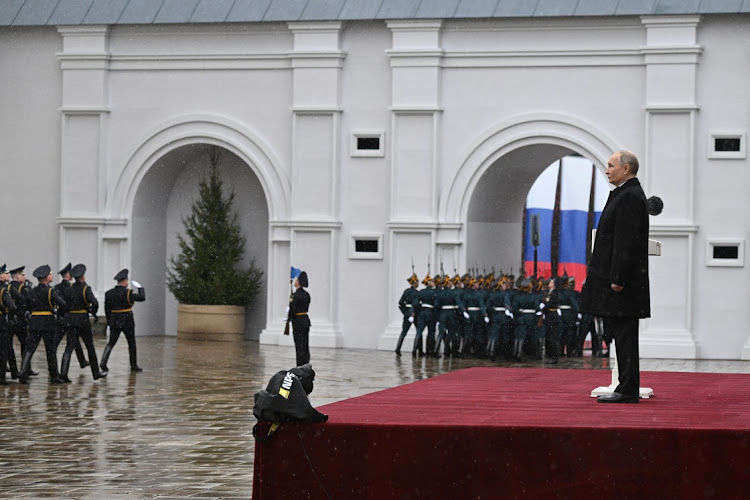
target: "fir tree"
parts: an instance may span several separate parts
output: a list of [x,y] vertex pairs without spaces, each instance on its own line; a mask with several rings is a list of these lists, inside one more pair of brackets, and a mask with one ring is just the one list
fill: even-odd
[[246,268],[242,263],[246,240],[237,221],[237,214],[231,211],[235,193],[225,197],[222,188],[222,182],[217,173],[219,149],[214,147],[210,153],[211,171],[210,176],[202,178],[199,187],[199,198],[193,203],[190,216],[181,218],[185,229],[185,236],[178,236],[180,252],[177,258],[170,256],[171,270],[167,269],[167,286],[181,304],[250,306],[260,290],[263,272],[255,266],[254,258]]

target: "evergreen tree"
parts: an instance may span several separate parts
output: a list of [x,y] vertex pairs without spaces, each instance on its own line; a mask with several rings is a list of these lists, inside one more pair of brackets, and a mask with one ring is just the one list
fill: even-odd
[[199,187],[199,198],[193,203],[190,216],[181,218],[185,229],[185,236],[178,236],[180,252],[177,258],[170,256],[171,270],[167,269],[167,286],[181,304],[250,306],[260,290],[263,272],[256,267],[254,258],[248,267],[243,267],[242,260],[246,240],[237,221],[237,214],[231,211],[235,193],[225,197],[222,190],[222,182],[217,173],[219,149],[214,147],[210,153],[211,169],[210,176],[202,178]]

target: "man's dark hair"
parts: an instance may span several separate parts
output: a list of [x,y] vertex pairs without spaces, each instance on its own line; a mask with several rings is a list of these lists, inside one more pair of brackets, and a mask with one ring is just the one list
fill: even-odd
[[627,164],[630,166],[630,171],[633,175],[637,175],[639,168],[639,163],[637,157],[632,152],[625,150],[619,151],[620,155],[619,157],[621,166]]

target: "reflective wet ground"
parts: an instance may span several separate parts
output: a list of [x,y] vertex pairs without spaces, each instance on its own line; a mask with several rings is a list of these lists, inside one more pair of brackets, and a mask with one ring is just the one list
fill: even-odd
[[[118,343],[110,359],[108,378],[94,382],[89,369],[80,370],[74,356],[70,374],[71,384],[49,386],[43,347],[34,356],[33,367],[41,372],[27,387],[16,383],[0,387],[0,498],[170,499],[183,498],[247,498],[251,497],[254,441],[253,394],[264,387],[273,374],[294,365],[294,348],[247,343],[193,342],[161,337],[138,337],[139,363],[145,370],[136,374],[130,373],[125,340]],[[608,385],[608,359],[590,357],[563,359],[557,366],[538,361],[521,363],[480,360],[397,357],[391,352],[367,350],[312,348],[312,365],[317,375],[310,399],[314,407],[472,366],[546,367],[552,369],[602,369],[602,385]],[[642,371],[696,371],[750,373],[749,361],[641,360]],[[106,339],[96,338],[97,353],[101,354]]]

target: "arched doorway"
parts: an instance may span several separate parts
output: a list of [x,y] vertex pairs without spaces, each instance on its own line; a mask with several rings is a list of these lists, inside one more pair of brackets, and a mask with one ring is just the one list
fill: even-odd
[[[157,158],[143,176],[133,198],[131,225],[131,245],[132,277],[154,276],[149,282],[154,283],[147,292],[149,307],[140,309],[137,319],[140,334],[165,335],[176,335],[176,301],[166,288],[165,277],[170,256],[178,254],[177,235],[185,231],[181,219],[188,215],[193,202],[197,198],[199,181],[210,171],[209,149],[219,146],[197,142],[176,147]],[[255,258],[256,265],[267,273],[268,265],[268,249],[269,213],[268,202],[260,181],[249,165],[229,149],[220,148],[218,171],[226,189],[234,190],[236,194],[233,208],[238,215],[238,221],[246,238],[245,259]],[[260,294],[253,305],[247,309],[245,339],[257,339],[266,322],[267,294]]]

